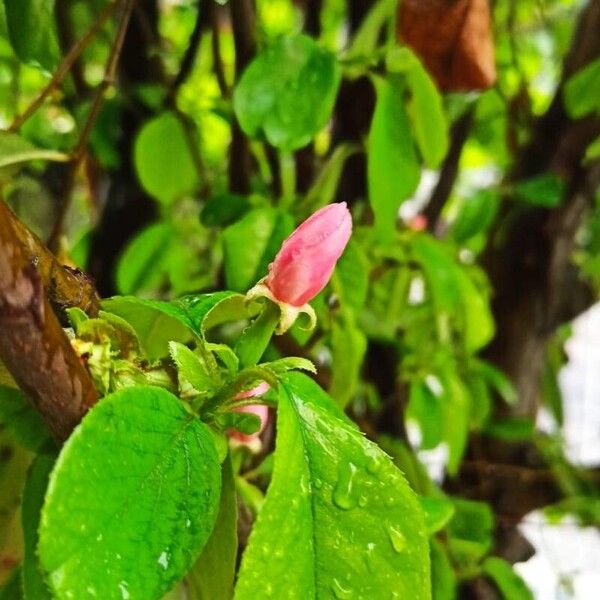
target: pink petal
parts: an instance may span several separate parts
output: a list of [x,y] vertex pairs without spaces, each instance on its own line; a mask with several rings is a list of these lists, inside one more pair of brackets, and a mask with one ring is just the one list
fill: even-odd
[[351,216],[345,202],[326,206],[315,213],[297,228],[283,243],[281,249],[270,266],[266,284],[277,300],[298,307],[303,305],[316,296],[327,284],[339,259],[348,243],[352,230]]

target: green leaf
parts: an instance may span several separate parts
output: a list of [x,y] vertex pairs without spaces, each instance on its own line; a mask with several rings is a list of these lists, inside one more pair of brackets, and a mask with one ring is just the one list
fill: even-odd
[[453,476],[457,473],[466,447],[468,436],[471,401],[468,389],[452,366],[448,366],[441,375],[442,385],[444,392],[441,400],[444,412],[443,427],[443,439],[447,443],[449,451],[448,466],[448,473]]
[[22,565],[22,574],[23,592],[25,600],[51,600],[51,594],[45,582],[37,554],[37,549],[39,538],[38,530],[42,508],[50,476],[56,460],[56,454],[43,453],[36,456],[31,466],[23,494],[22,509],[22,522],[24,541],[24,555]]
[[277,443],[274,472],[264,505],[255,524],[243,558],[235,595],[236,600],[256,599],[269,595],[275,598],[295,598],[306,600],[321,598],[382,598],[396,596],[416,600],[429,598],[429,551],[423,516],[415,496],[401,474],[386,455],[374,444],[368,441],[346,418],[337,419],[335,404],[312,380],[302,374],[290,373],[283,379],[279,403]]
[[145,123],[135,142],[134,155],[135,166],[139,178],[142,185],[147,192],[163,204],[168,205],[194,190],[198,184],[198,175],[189,144],[182,124],[175,114],[171,112],[165,112]]
[[355,392],[360,380],[360,372],[367,347],[367,339],[362,330],[357,327],[352,313],[348,313],[345,317],[336,319],[333,324],[331,332],[331,344],[332,362],[335,367],[332,371],[331,381],[328,392],[343,408],[349,403]]
[[312,38],[304,35],[298,35],[283,38],[269,46],[256,57],[244,72],[234,92],[233,102],[236,115],[244,132],[253,137],[263,134],[272,145],[287,151],[294,150],[305,145],[324,127],[331,115],[340,80],[340,75],[334,55],[318,46]]
[[592,112],[600,110],[600,57],[584,67],[569,78],[564,88],[563,96],[565,105],[570,116],[575,119],[583,117]]
[[123,294],[134,294],[147,289],[151,289],[162,281],[164,273],[161,267],[168,255],[171,241],[176,234],[173,225],[168,221],[153,224],[144,229],[129,242],[119,260],[116,272],[116,280],[118,291]]
[[430,388],[425,381],[415,381],[411,383],[408,404],[405,415],[406,421],[413,421],[418,425],[421,435],[420,448],[427,450],[434,448],[442,441],[443,431],[443,408],[441,404],[443,400],[437,397]]
[[292,232],[294,225],[292,217],[288,214],[269,207],[254,208],[247,213],[237,222],[226,229],[223,233],[223,246],[226,284],[228,288],[244,293],[261,278],[266,275],[268,265],[274,258],[285,238]]
[[520,182],[514,185],[513,190],[514,195],[517,199],[530,204],[551,208],[558,207],[561,203],[564,195],[565,187],[565,182],[557,175],[553,173],[545,173]]
[[59,49],[54,16],[54,0],[4,0],[4,5],[9,38],[15,53],[22,62],[39,66],[49,71],[55,67],[59,54]]
[[342,303],[348,305],[358,311],[365,303],[369,286],[369,263],[366,254],[360,245],[355,241],[351,239],[335,268],[333,283],[335,291],[341,298]]
[[419,500],[425,515],[426,526],[429,534],[433,534],[444,528],[453,517],[455,512],[455,508],[451,501],[443,495],[437,496],[420,496]]
[[535,430],[535,424],[531,419],[515,417],[495,421],[488,424],[485,430],[488,435],[504,440],[511,441],[522,441],[531,440]]
[[303,210],[309,214],[324,206],[334,202],[335,196],[347,159],[356,154],[360,151],[360,146],[356,144],[344,142],[336,146],[331,155],[327,161],[320,170],[312,186],[308,191],[302,204]]
[[165,390],[149,387],[132,387],[107,396],[91,410],[64,446],[51,477],[42,514],[40,529],[39,556],[57,599],[82,598],[91,595],[106,599],[127,597],[157,599],[183,577],[208,539],[217,515],[220,489],[220,470],[216,450],[208,428],[184,409],[180,401]]
[[291,370],[304,370],[313,373],[317,373],[316,368],[310,360],[300,357],[285,357],[271,362],[261,363],[260,367],[269,369],[279,376]]
[[534,600],[533,594],[524,581],[514,570],[510,563],[498,557],[488,557],[483,561],[482,566],[483,571],[489,576],[496,585],[505,600]]
[[397,0],[378,0],[372,7],[366,16],[362,21],[359,28],[355,34],[347,54],[348,58],[369,57],[373,54],[377,47],[379,40],[381,31],[384,26],[392,16],[397,4]]
[[13,133],[2,132],[0,135],[0,169],[4,169],[18,164],[35,160],[42,160],[60,162],[65,162],[69,160],[69,156],[63,153],[58,151],[39,148],[34,145],[17,134]]
[[248,316],[244,304],[244,297],[233,292],[222,291],[209,294],[189,295],[170,301],[146,300],[128,296],[117,296],[103,301],[102,306],[108,312],[118,315],[133,327],[148,358],[153,359],[169,356],[168,342],[173,341],[184,343],[191,341],[193,335],[203,339],[207,329],[228,321],[240,320]]
[[412,195],[418,185],[421,171],[416,155],[404,106],[404,86],[400,76],[390,76],[388,80],[374,78],[377,95],[376,105],[368,137],[368,161],[367,168],[369,199],[375,215],[375,228],[378,235],[387,242],[393,239],[400,204]]
[[237,531],[237,499],[231,459],[229,456],[222,466],[222,485],[219,511],[214,528],[207,543],[188,576],[189,588],[189,600],[228,600],[232,599],[238,546]]
[[452,237],[457,243],[462,244],[479,233],[485,233],[492,224],[496,216],[499,206],[499,199],[497,193],[492,190],[483,189],[478,191],[462,203],[460,209],[456,218],[451,225],[450,233]]
[[432,600],[456,600],[457,597],[456,592],[456,576],[444,547],[437,539],[433,538],[430,541],[431,575],[432,579]]
[[455,515],[448,525],[448,546],[457,562],[462,565],[476,563],[488,552],[492,545],[492,536],[494,528],[494,518],[490,507],[486,503],[456,498],[452,498],[455,508]]
[[19,443],[26,448],[35,452],[49,439],[49,432],[38,412],[34,410],[21,391],[15,388],[0,385],[0,421]]
[[412,116],[411,122],[413,126],[417,144],[427,166],[434,169],[439,167],[447,152],[449,144],[448,125],[441,96],[434,82],[417,57],[407,47],[401,48],[395,47],[388,54],[386,58],[387,71],[404,73],[411,98],[409,109]]
[[600,137],[598,137],[587,147],[585,157],[585,161],[592,161],[600,157]]
[[227,194],[219,194],[209,199],[203,208],[201,214],[201,222],[207,227],[226,226],[236,221],[244,215],[251,207],[247,198],[239,195],[226,193]]
[[201,357],[186,346],[178,342],[172,341],[169,345],[170,354],[177,368],[179,385],[181,391],[194,391],[203,395],[210,395],[215,392],[219,383],[211,369]]

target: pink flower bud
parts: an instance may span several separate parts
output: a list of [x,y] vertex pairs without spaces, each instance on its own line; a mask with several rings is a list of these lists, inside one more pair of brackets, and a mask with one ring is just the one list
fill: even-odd
[[[245,434],[234,429],[229,431],[230,437],[244,444],[249,444],[258,439],[260,435],[264,430],[268,423],[269,417],[269,411],[268,406],[262,405],[249,405],[238,407],[232,409],[236,412],[253,414],[259,417],[261,424],[260,429],[252,435]],[[270,388],[269,384],[262,381],[259,385],[249,390],[238,393],[235,397],[236,400],[240,400],[257,397],[267,392]]]
[[349,240],[352,230],[351,216],[345,202],[328,205],[317,211],[297,228],[283,243],[279,252],[269,267],[269,271],[265,283],[277,301],[297,307],[303,306],[320,292],[329,281],[337,261],[342,254]]

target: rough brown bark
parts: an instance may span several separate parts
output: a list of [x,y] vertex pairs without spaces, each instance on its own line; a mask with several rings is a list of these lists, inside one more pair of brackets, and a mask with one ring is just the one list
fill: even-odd
[[[571,258],[575,243],[575,236],[585,213],[592,205],[594,194],[600,182],[600,166],[581,167],[586,148],[600,133],[600,119],[593,117],[574,121],[567,114],[562,101],[563,83],[559,88],[549,109],[536,123],[530,143],[524,147],[515,161],[516,167],[509,177],[509,181],[523,180],[548,171],[559,175],[567,186],[562,204],[557,209],[529,208],[515,205],[509,198],[505,199],[497,226],[491,236],[483,260],[494,290],[493,307],[498,332],[487,352],[487,358],[502,368],[516,384],[519,395],[519,402],[513,413],[523,416],[533,416],[537,407],[539,381],[547,341],[558,325],[574,317],[591,303],[593,297],[579,279]],[[592,0],[583,12],[564,66],[563,82],[582,66],[600,56],[600,0]]]
[[64,441],[86,412],[96,401],[97,395],[91,380],[73,349],[49,303],[44,292],[43,277],[18,239],[7,212],[3,210],[0,214],[0,358],[33,405],[41,414],[58,442]]
[[21,250],[28,263],[36,269],[43,287],[50,302],[59,315],[62,315],[65,308],[74,307],[80,308],[88,314],[92,316],[96,315],[99,309],[99,299],[91,279],[83,272],[61,264],[56,258],[44,245],[16,216],[4,202],[0,200],[0,221],[9,224],[16,240],[21,244]]

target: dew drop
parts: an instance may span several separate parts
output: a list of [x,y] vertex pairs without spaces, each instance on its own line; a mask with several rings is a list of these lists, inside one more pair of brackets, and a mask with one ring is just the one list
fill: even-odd
[[406,540],[403,534],[398,530],[392,526],[388,526],[387,529],[391,544],[395,552],[400,553],[405,549],[406,545]]
[[366,468],[368,473],[372,475],[377,475],[381,470],[383,466],[383,461],[378,457],[374,455],[369,455],[367,461]]
[[366,496],[363,496],[361,495],[358,500],[358,503],[359,507],[364,508],[367,506],[368,502],[368,500]]
[[352,463],[348,463],[341,466],[338,476],[338,480],[333,492],[333,501],[335,505],[344,510],[348,510],[356,506],[357,501],[353,494],[354,477],[358,468]]
[[391,508],[395,506],[396,505],[398,500],[397,499],[395,496],[388,496],[385,501],[385,505],[387,508]]
[[118,585],[121,595],[121,596],[123,600],[127,600],[130,598],[130,594],[128,590],[128,583],[125,581],[121,581]]
[[373,543],[367,543],[367,549],[365,559],[366,564],[369,571],[374,573],[377,572],[377,566],[375,552],[376,545]]
[[342,586],[342,585],[338,580],[334,578],[332,584],[332,590],[334,595],[337,600],[346,600],[352,598],[352,591]]
[[317,490],[322,488],[323,482],[319,479],[318,478],[314,480],[314,486]]
[[168,555],[166,551],[163,551],[160,555],[157,561],[165,570],[168,568],[169,564],[169,559]]

